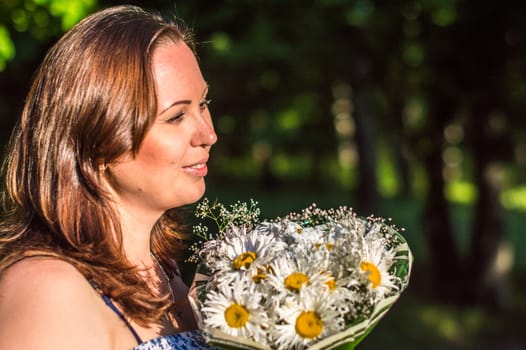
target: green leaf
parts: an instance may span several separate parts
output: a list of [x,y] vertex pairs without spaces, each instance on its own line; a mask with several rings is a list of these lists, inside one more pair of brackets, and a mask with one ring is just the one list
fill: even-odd
[[7,62],[8,61],[14,58],[15,54],[15,47],[13,41],[12,41],[8,30],[4,26],[0,25],[0,72],[4,70]]

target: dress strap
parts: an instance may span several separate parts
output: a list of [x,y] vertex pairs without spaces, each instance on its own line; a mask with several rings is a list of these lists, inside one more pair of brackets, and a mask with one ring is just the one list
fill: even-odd
[[[99,293],[105,302],[117,315],[125,324],[131,332],[138,344],[144,343],[135,330],[130,323],[123,314],[116,306],[108,296],[102,293],[101,289],[99,287],[96,283],[89,279],[87,280],[93,288]],[[35,257],[47,257],[61,259],[52,254],[48,254],[39,252],[38,254],[30,255],[26,256],[22,256],[10,263],[6,268],[13,265],[18,262],[26,258]]]
[[134,337],[137,342],[137,344],[139,344],[143,343],[142,339],[139,336],[128,320],[126,318],[122,312],[120,311],[109,297],[101,292],[99,287],[93,282],[89,281],[92,286],[101,296],[105,302],[107,306],[109,306],[125,324],[128,328]]

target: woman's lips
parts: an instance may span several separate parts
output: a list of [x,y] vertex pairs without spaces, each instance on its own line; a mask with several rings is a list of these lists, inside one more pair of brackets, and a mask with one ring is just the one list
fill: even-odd
[[184,171],[192,175],[196,176],[203,177],[207,175],[208,170],[206,162],[201,162],[203,163],[199,163],[192,165],[183,167]]

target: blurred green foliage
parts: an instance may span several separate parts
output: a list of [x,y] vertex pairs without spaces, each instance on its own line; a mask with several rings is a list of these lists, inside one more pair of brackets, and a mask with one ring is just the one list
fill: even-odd
[[5,26],[0,26],[0,71],[5,69],[6,62],[14,58],[15,54],[15,48],[13,43],[9,35],[9,33]]
[[[16,57],[16,46],[14,43],[18,37],[19,33],[29,33],[31,38],[41,41],[51,40],[55,37],[66,31],[70,28],[94,9],[96,4],[96,0],[77,0],[73,1],[65,0],[34,0],[30,1],[22,0],[4,0],[0,5],[0,72],[4,70],[8,62]],[[18,57],[22,56],[19,52]]]

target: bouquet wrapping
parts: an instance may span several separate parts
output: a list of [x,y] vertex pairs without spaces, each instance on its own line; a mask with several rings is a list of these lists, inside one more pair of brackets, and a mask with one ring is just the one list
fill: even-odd
[[193,294],[193,304],[201,328],[208,342],[219,347],[234,349],[353,349],[372,329],[399,297],[408,284],[413,258],[407,242],[396,227],[383,218],[359,216],[349,207],[325,210],[318,208],[314,204],[298,213],[291,213],[282,218],[260,221],[256,202],[245,203],[237,202],[228,209],[221,203],[212,204],[206,199],[197,206],[197,217],[213,219],[218,229],[210,234],[208,227],[200,224],[194,228],[194,233],[203,240],[194,248],[196,253],[193,258],[198,265]]

